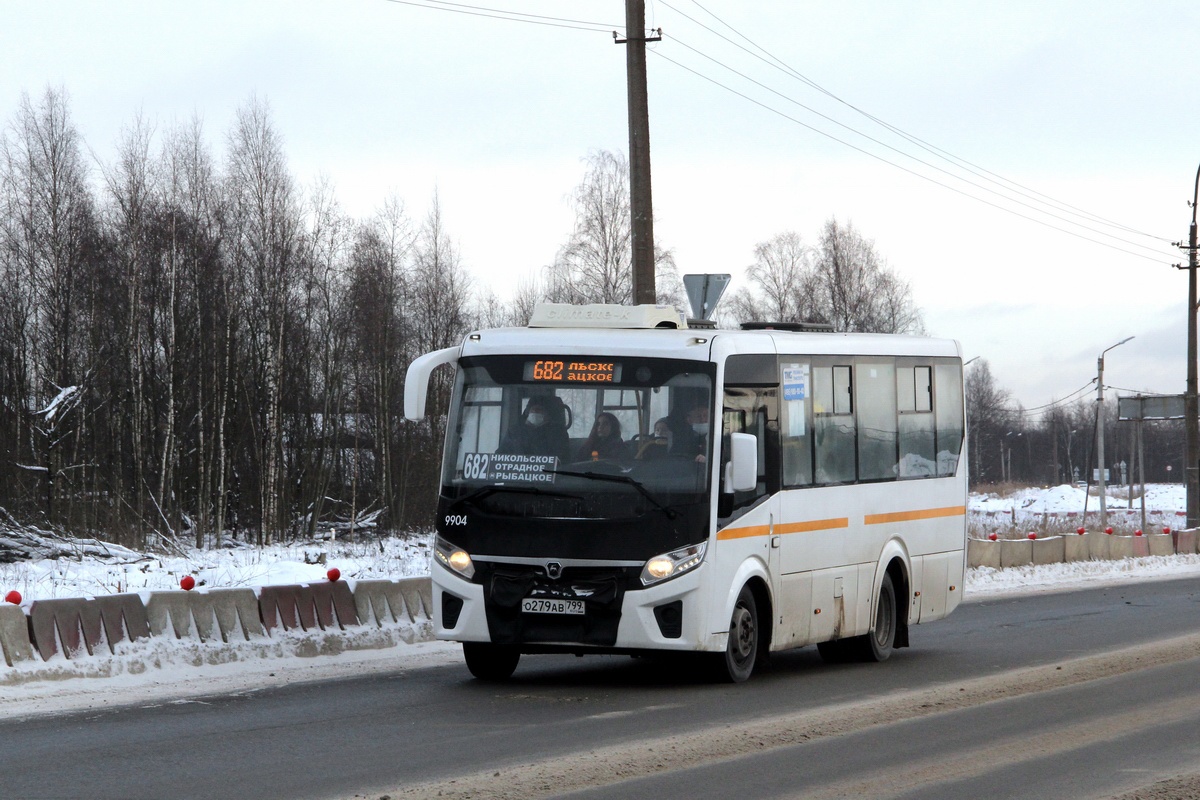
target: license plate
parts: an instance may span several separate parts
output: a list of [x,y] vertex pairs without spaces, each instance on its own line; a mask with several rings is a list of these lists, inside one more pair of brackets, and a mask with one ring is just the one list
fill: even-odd
[[585,612],[583,600],[570,600],[547,598],[524,598],[522,602],[522,612],[529,613],[583,615]]

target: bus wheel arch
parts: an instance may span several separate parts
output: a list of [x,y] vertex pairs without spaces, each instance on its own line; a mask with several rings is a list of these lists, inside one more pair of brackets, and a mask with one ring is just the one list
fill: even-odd
[[890,576],[896,603],[896,612],[895,633],[893,647],[898,648],[910,647],[909,638],[909,618],[912,599],[909,572],[904,561],[898,556],[892,558],[886,569],[885,574]]

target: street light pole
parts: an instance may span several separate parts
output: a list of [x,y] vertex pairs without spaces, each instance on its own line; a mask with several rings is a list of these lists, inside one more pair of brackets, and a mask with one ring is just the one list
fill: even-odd
[[1103,405],[1104,395],[1103,373],[1104,367],[1104,355],[1109,351],[1129,341],[1136,337],[1131,336],[1102,351],[1098,359],[1097,400],[1097,434],[1098,488],[1100,503],[1100,526],[1103,531],[1107,526],[1106,487],[1105,470],[1104,437],[1104,409]]

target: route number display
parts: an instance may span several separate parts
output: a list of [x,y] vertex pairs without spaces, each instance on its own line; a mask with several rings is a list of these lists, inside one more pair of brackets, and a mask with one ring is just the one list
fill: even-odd
[[523,380],[533,382],[578,383],[614,383],[621,380],[621,366],[620,362],[604,361],[593,361],[558,359],[539,359],[525,362],[523,374]]

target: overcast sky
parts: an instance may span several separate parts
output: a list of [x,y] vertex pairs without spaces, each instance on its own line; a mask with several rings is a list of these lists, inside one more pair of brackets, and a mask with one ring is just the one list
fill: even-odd
[[[664,29],[648,60],[656,242],[687,272],[733,272],[736,286],[757,242],[791,229],[812,243],[828,217],[853,224],[912,286],[932,334],[960,339],[966,355],[987,358],[997,379],[1029,409],[1069,395],[1095,377],[1098,353],[1128,335],[1137,337],[1106,357],[1107,385],[1181,394],[1186,376],[1186,272],[1170,268],[1186,257],[1169,243],[1186,238],[1200,146],[1200,72],[1193,55],[1200,28],[1200,5],[1193,2],[923,2],[647,0],[647,25]],[[109,160],[121,131],[139,112],[161,129],[198,114],[219,155],[236,108],[254,95],[268,100],[297,180],[306,185],[325,174],[348,212],[365,217],[393,194],[420,220],[436,192],[467,269],[502,296],[553,258],[573,223],[568,196],[583,174],[582,160],[591,149],[627,150],[624,48],[611,40],[625,19],[621,0],[471,0],[471,6],[596,24],[526,17],[520,22],[446,10],[466,6],[422,0],[207,0],[203,2],[11,0],[0,23],[0,120],[11,121],[23,91],[37,98],[49,85],[66,89],[74,121],[98,163]],[[972,175],[871,121],[860,110],[972,165]],[[1021,206],[983,176],[991,173],[1021,185]],[[1035,200],[1044,194],[1061,204],[1053,212]],[[1078,226],[1078,210],[1100,218]]]

